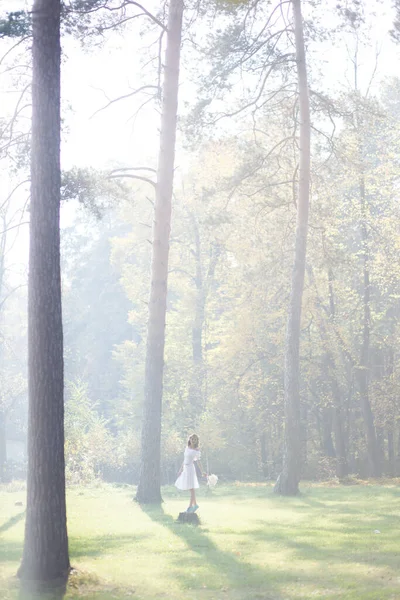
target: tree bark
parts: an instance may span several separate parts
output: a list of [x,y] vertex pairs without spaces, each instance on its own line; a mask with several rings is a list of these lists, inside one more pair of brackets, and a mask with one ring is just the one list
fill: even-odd
[[6,415],[4,411],[0,406],[0,482],[4,481],[5,475],[5,470],[7,459],[6,434]]
[[169,10],[166,53],[164,74],[160,142],[157,177],[155,209],[152,250],[152,266],[146,353],[144,403],[141,450],[141,467],[140,478],[136,496],[137,501],[141,503],[158,503],[162,501],[160,487],[160,461],[162,404],[167,288],[169,248],[175,153],[180,57],[183,10],[183,0],[171,0]]
[[19,574],[24,581],[38,584],[65,583],[69,570],[68,542],[66,519],[64,445],[64,403],[63,346],[60,263],[60,71],[60,0],[35,0],[32,15],[33,22],[32,129],[30,225],[28,316],[28,367],[29,385],[27,508],[23,556]]
[[298,486],[301,474],[300,388],[299,357],[301,315],[305,268],[309,209],[310,171],[310,116],[306,61],[301,8],[301,0],[292,0],[295,36],[297,70],[299,94],[300,124],[300,143],[299,180],[297,219],[294,262],[285,347],[285,379],[284,383],[285,425],[283,468],[277,480],[274,490],[277,494],[288,495],[296,495],[299,491]]
[[193,367],[193,374],[189,394],[191,409],[190,413],[192,426],[195,426],[203,411],[204,366],[203,355],[203,332],[205,316],[206,293],[203,272],[201,249],[201,244],[199,228],[195,216],[191,213],[195,245],[194,251],[196,268],[195,282],[196,290],[195,315],[192,330],[192,345]]
[[[333,411],[333,427],[335,442],[336,466],[336,474],[339,480],[346,478],[349,473],[346,446],[343,425],[342,408],[342,400],[340,388],[336,375],[336,366],[334,356],[330,349],[327,352],[327,361],[330,373],[331,386],[333,402],[334,406]],[[329,312],[330,318],[334,323],[336,314],[335,305],[335,299],[333,285],[334,276],[331,268],[328,268]],[[329,341],[326,335],[327,348],[329,348]]]
[[387,433],[388,455],[389,470],[390,476],[394,477],[395,475],[395,463],[394,442],[394,438],[393,431],[389,430]]
[[207,271],[204,273],[205,268],[203,264],[200,232],[198,223],[195,214],[191,213],[195,246],[194,251],[196,270],[195,280],[196,292],[195,313],[192,330],[192,340],[193,374],[189,394],[191,409],[190,413],[191,427],[196,427],[204,411],[206,399],[205,386],[205,365],[203,349],[203,334],[206,312],[206,304],[210,287],[214,278],[216,268],[220,255],[220,248],[218,244],[213,244],[210,250],[209,262]]
[[[363,271],[362,276],[363,314],[363,327],[361,351],[358,373],[358,381],[362,411],[365,427],[367,442],[367,451],[370,475],[377,477],[381,477],[381,465],[372,410],[369,399],[370,334],[371,317],[370,304],[370,284],[369,261],[368,238],[366,209],[365,186],[364,177],[361,173],[359,188],[360,192],[361,212],[361,238]],[[361,155],[361,148],[359,148]],[[362,168],[362,162],[360,162]]]
[[267,436],[265,431],[263,431],[260,438],[261,465],[262,467],[263,476],[266,480],[267,479],[269,475],[268,458],[268,449]]
[[334,411],[332,406],[327,406],[323,408],[322,414],[323,418],[323,424],[322,449],[325,456],[333,458],[336,457],[336,454],[332,439],[333,421],[333,415]]

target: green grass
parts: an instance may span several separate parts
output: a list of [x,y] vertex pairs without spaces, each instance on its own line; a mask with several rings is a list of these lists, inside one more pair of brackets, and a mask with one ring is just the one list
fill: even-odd
[[[202,490],[199,495],[201,528],[175,523],[178,512],[186,508],[186,498],[169,489],[162,490],[165,502],[162,508],[142,508],[132,501],[134,488],[105,486],[70,490],[68,494],[68,515],[71,561],[77,572],[72,575],[66,600],[104,600],[133,598],[137,600],[171,599],[176,600],[289,600],[322,598],[328,600],[400,600],[400,489],[394,485],[318,486],[303,486],[303,495],[297,498],[278,498],[273,495],[271,486],[239,485],[219,486],[211,496]],[[17,598],[16,585],[12,578],[16,572],[22,551],[24,509],[14,504],[25,499],[23,491],[0,491],[0,599],[11,600]]]

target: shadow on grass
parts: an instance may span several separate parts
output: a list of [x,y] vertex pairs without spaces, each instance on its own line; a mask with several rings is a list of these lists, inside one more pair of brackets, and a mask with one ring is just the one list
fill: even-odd
[[[235,557],[234,553],[221,550],[206,534],[202,528],[178,522],[172,517],[164,512],[163,507],[153,505],[142,505],[141,508],[148,517],[162,526],[167,528],[184,542],[188,549],[195,553],[195,556],[179,554],[175,560],[175,571],[174,575],[186,589],[194,589],[204,587],[206,583],[208,589],[223,590],[229,594],[229,589],[242,590],[246,594],[246,598],[257,598],[264,600],[279,600],[284,599],[279,590],[280,580],[278,574],[267,568],[261,568],[247,563]],[[298,575],[288,572],[284,572],[285,583],[298,581]],[[201,573],[198,578],[192,569],[200,569]],[[203,578],[201,582],[199,578]]]
[[53,582],[43,583],[24,581],[20,581],[19,588],[18,600],[63,600],[67,590],[67,578]]
[[132,546],[132,549],[138,541],[148,538],[150,534],[130,534],[128,535],[105,535],[101,536],[80,538],[76,537],[70,537],[69,542],[69,548],[71,560],[84,557],[96,557],[110,553],[111,553],[115,550],[120,550],[122,546]]
[[[397,537],[396,520],[385,517],[382,521],[374,522],[373,526],[369,525],[361,529],[359,525],[355,525],[353,530],[349,530],[347,519],[339,520],[338,524],[343,523],[342,529],[334,529],[308,526],[294,532],[292,525],[281,524],[277,527],[269,524],[268,529],[262,527],[248,532],[252,539],[258,542],[271,542],[287,548],[293,551],[293,559],[297,561],[312,561],[328,565],[349,563],[383,567],[397,573],[400,563],[397,553],[383,547],[381,545],[388,541],[395,547],[397,543]],[[384,522],[387,527],[390,521],[392,525],[389,533],[376,536],[373,530],[376,526],[384,531]]]
[[19,522],[25,517],[25,511],[23,511],[12,517],[2,525],[0,527],[0,534],[5,532],[6,531],[11,528]]
[[15,562],[20,560],[22,556],[22,552],[23,548],[22,542],[19,543],[3,540],[0,539],[0,564],[7,562]]

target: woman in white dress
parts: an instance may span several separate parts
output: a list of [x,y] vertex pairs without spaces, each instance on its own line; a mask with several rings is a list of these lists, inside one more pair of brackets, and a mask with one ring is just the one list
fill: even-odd
[[[199,485],[194,462],[200,460],[201,454],[199,447],[199,440],[198,435],[194,434],[189,437],[187,446],[184,452],[184,460],[177,479],[174,485],[180,490],[190,490],[190,504],[186,512],[195,512],[199,507],[196,501],[195,489],[199,489]],[[199,465],[204,476],[203,469],[199,461]]]

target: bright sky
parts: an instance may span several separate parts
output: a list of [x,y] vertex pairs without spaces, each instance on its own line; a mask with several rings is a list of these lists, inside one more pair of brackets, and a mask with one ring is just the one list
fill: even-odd
[[[121,35],[110,32],[105,47],[83,52],[78,42],[69,39],[64,42],[64,56],[62,86],[65,122],[68,128],[62,154],[63,166],[67,168],[73,165],[104,167],[116,162],[132,166],[154,163],[157,152],[159,114],[149,107],[134,122],[132,115],[144,97],[124,100],[92,117],[96,111],[107,103],[107,98],[112,99],[124,94],[146,83],[145,75],[140,73],[139,53],[143,40],[137,33]],[[398,49],[392,42],[388,33],[394,20],[390,4],[387,0],[379,15],[369,15],[368,20],[371,24],[371,43],[360,50],[360,81],[365,88],[374,69],[376,49],[380,49],[376,87],[383,76],[398,75]],[[349,37],[346,43],[344,39],[334,48],[330,39],[311,46],[309,62],[314,62],[317,55],[321,66],[319,87],[336,92],[349,86],[346,82],[353,81],[352,67],[348,57],[354,53],[354,40]],[[316,10],[304,3],[304,16],[320,22],[330,28],[336,18],[334,14],[337,0],[324,0]],[[29,0],[1,0],[2,11],[19,9],[30,5]],[[193,88],[185,82],[184,73],[181,88],[180,102],[194,102]],[[26,232],[20,234],[16,252],[26,257]],[[0,106],[13,101],[9,94],[2,93],[3,86],[0,80]],[[327,6],[332,7],[333,12],[327,11]],[[178,162],[182,162],[182,155],[178,156]],[[0,56],[3,54],[0,41]]]

